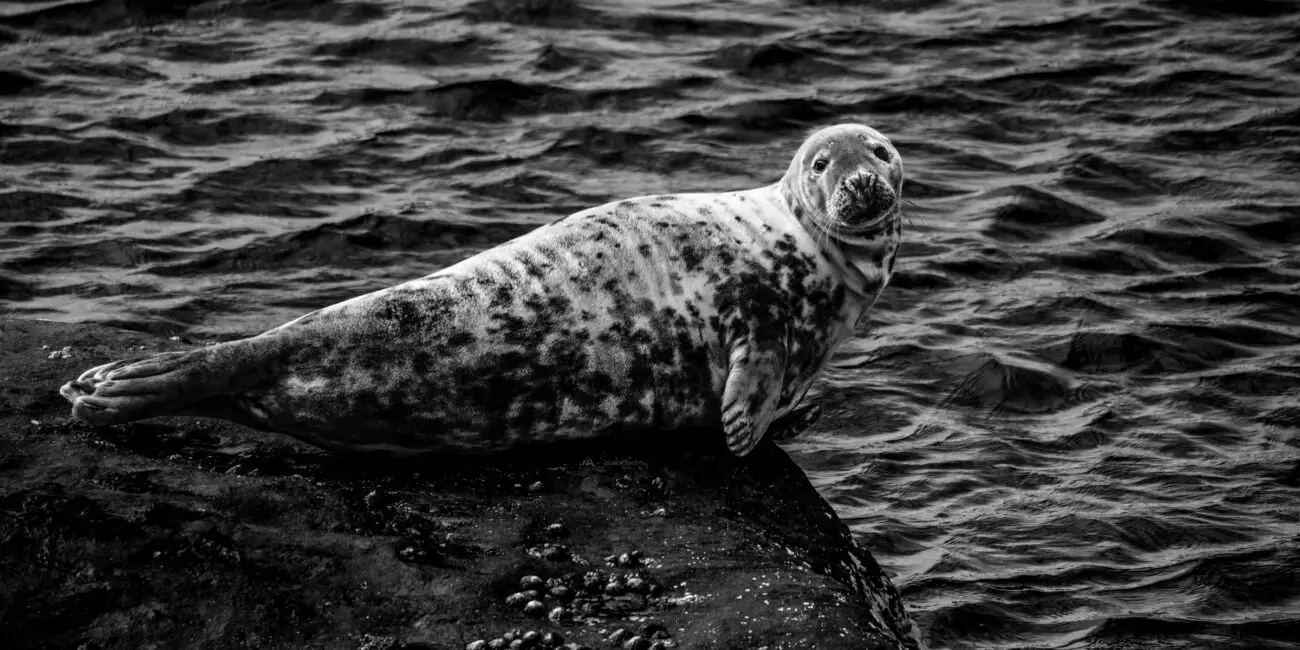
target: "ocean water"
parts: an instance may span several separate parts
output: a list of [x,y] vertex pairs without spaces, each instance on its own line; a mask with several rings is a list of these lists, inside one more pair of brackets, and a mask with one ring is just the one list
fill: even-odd
[[892,137],[908,168],[908,220],[897,274],[860,336],[842,349],[813,396],[825,409],[821,421],[786,447],[894,578],[933,648],[1298,648],[1300,643],[1300,2],[1292,0],[882,0],[870,1],[354,0],[92,0],[88,2],[0,2],[0,315],[102,323],[207,341],[253,334],[326,304],[428,273],[578,209],[637,194],[746,188],[777,180],[808,129],[840,121],[869,123]]

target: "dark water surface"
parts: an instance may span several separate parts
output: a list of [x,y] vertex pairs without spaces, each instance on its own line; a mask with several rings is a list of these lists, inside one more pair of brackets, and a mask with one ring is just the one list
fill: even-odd
[[778,179],[807,129],[847,119],[869,123],[892,136],[909,170],[910,221],[895,283],[887,290],[869,330],[843,350],[819,390],[826,416],[789,449],[893,575],[933,648],[1300,648],[1300,293],[1300,2],[1288,0],[815,2],[715,0],[652,3],[546,0],[455,2],[256,0],[98,0],[0,3],[0,306],[5,315],[97,322],[209,340],[252,334],[329,303],[425,274],[577,209],[634,194],[747,188]]

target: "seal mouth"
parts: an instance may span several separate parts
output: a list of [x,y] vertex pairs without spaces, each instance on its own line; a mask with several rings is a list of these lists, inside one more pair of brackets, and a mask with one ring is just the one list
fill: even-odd
[[837,189],[832,203],[836,207],[832,214],[837,228],[856,233],[879,229],[888,224],[889,220],[897,214],[898,195],[894,188],[878,174],[869,173],[856,175],[845,180]]

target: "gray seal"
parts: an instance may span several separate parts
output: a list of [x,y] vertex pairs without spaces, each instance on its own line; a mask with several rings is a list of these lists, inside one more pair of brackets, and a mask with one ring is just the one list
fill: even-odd
[[730,450],[743,457],[762,439],[771,424],[797,406],[838,345],[847,339],[891,277],[901,237],[902,160],[889,139],[866,125],[842,124],[815,131],[802,145],[779,182],[750,190],[637,197],[583,210],[425,277],[334,304],[251,338],[97,366],[60,388],[76,417],[100,426],[169,414],[222,418],[331,449],[395,454],[497,452],[533,444],[690,427],[722,428]]

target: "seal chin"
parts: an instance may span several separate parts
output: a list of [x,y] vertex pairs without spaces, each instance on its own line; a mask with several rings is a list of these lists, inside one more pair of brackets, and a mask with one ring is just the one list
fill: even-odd
[[887,229],[898,214],[898,194],[890,184],[877,174],[860,174],[844,180],[835,190],[828,213],[834,230],[859,236],[872,234]]

